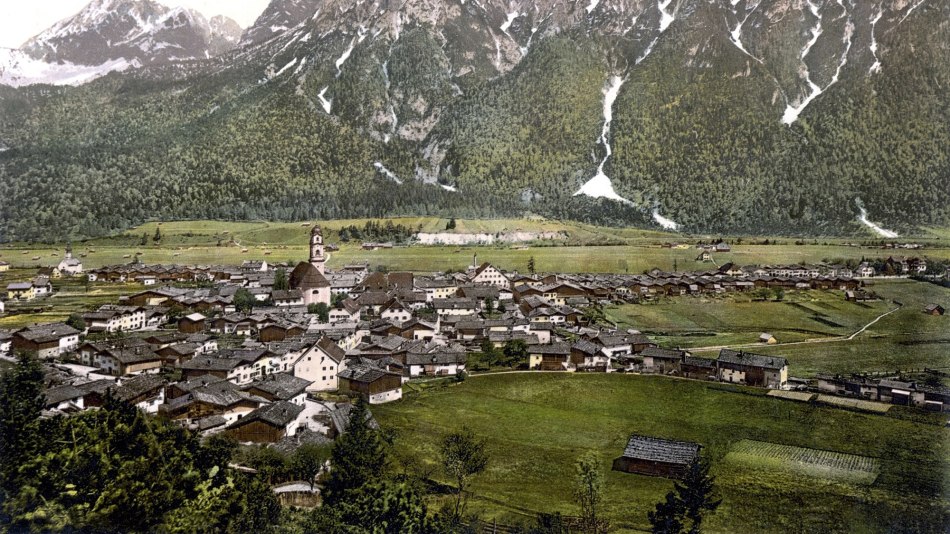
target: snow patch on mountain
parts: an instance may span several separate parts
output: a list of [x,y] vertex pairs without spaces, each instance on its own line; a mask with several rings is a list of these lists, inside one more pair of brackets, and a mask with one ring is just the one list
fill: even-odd
[[658,223],[662,228],[670,230],[679,230],[680,226],[678,223],[661,215],[658,208],[654,208],[652,215],[654,221]]
[[[822,33],[821,18],[818,6],[810,0],[806,1],[813,15],[818,19],[815,27],[812,31],[812,38],[806,45],[801,54],[804,76],[810,90],[809,94],[796,105],[788,104],[781,120],[784,125],[791,125],[796,121],[803,110],[814,100],[838,81],[842,70],[847,63],[852,43],[852,38],[854,31],[854,26],[850,18],[846,23],[843,39],[844,49],[841,59],[831,80],[824,88],[819,87],[811,78],[807,65],[803,61]],[[846,16],[848,10],[842,5]]]
[[609,177],[604,173],[604,166],[612,154],[612,150],[609,141],[610,128],[613,116],[612,108],[622,86],[626,79],[616,75],[609,77],[603,90],[604,98],[603,110],[604,122],[599,142],[604,145],[605,155],[598,167],[597,173],[576,192],[573,196],[584,195],[594,198],[606,198],[626,204],[633,205],[631,201],[617,194]]
[[878,45],[875,34],[876,24],[879,22],[883,15],[883,9],[879,4],[877,13],[871,20],[871,43],[869,48],[874,61],[869,70],[869,74],[873,74],[879,72],[881,68],[881,64],[877,55]]
[[898,233],[884,228],[868,219],[868,213],[859,198],[855,201],[859,208],[860,212],[858,219],[860,222],[872,230],[881,237],[888,238],[895,238],[900,237]]
[[401,185],[403,184],[403,181],[394,173],[384,166],[382,162],[376,161],[373,165],[379,173],[395,182],[396,184]]
[[124,71],[130,68],[137,68],[141,65],[135,60],[131,61],[121,58],[98,65],[79,65],[67,62],[59,63],[48,63],[44,61],[35,59],[18,50],[8,49],[0,49],[0,84],[16,87],[38,84],[65,85],[80,85],[86,83],[110,73]]
[[318,95],[318,98],[324,110],[327,114],[331,114],[332,100],[325,98],[325,94],[329,87],[325,86]]

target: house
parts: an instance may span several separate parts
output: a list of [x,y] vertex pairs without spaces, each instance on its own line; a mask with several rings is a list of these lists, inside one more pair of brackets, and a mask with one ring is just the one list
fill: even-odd
[[0,261],[0,272],[4,272],[9,271],[10,267],[9,263],[5,261]]
[[931,304],[924,308],[924,313],[934,316],[940,316],[944,315],[945,311],[944,307],[943,307],[938,304]]
[[348,298],[343,300],[334,308],[329,311],[329,321],[331,324],[345,322],[355,322],[359,321],[361,308],[357,302]]
[[14,282],[7,285],[7,299],[10,300],[28,301],[35,298],[34,286],[32,282]]
[[247,393],[231,382],[215,376],[201,375],[166,387],[166,402],[159,407],[159,413],[171,419],[190,421],[198,420],[211,416],[222,416],[227,423],[232,423],[249,414],[262,405],[268,402],[264,399]]
[[599,345],[583,339],[578,339],[571,347],[571,355],[570,360],[577,370],[593,370],[606,371],[609,361],[607,356],[603,354]]
[[714,381],[718,379],[717,372],[717,361],[714,359],[689,356],[686,356],[680,365],[680,375],[686,378],[701,380],[710,380]]
[[80,411],[85,408],[84,399],[86,392],[72,385],[60,385],[46,389],[44,409],[62,412],[73,411]]
[[482,285],[491,285],[503,289],[510,289],[510,282],[506,275],[490,264],[485,262],[471,273],[468,278],[471,283]]
[[712,256],[710,251],[704,249],[697,257],[695,261],[702,262],[713,262]]
[[788,376],[788,361],[784,358],[774,357],[726,349],[722,349],[717,360],[720,381],[777,389],[782,389],[787,386]]
[[293,375],[310,382],[307,391],[331,391],[339,388],[338,374],[341,370],[346,354],[330,337],[323,336],[309,349],[302,354],[293,365]]
[[78,346],[80,333],[79,331],[63,323],[49,323],[51,324],[37,325],[23,328],[14,332],[12,336],[12,350],[17,351],[34,352],[40,359],[54,358],[74,349]]
[[725,242],[721,242],[716,244],[714,248],[716,252],[730,252],[731,250],[731,246],[727,243]]
[[771,345],[772,344],[777,344],[778,340],[775,337],[768,333],[761,333],[758,338],[758,342],[767,344]]
[[232,424],[227,428],[226,432],[240,442],[267,443],[274,443],[286,436],[294,435],[298,427],[297,418],[303,410],[303,406],[284,401],[280,401],[265,405],[253,411]]
[[529,368],[547,371],[556,370],[572,370],[573,366],[570,359],[572,350],[571,345],[565,342],[543,345],[538,345],[529,347]]
[[196,333],[204,331],[206,326],[206,317],[200,313],[194,313],[180,318],[178,322],[178,330],[183,333]]
[[618,471],[637,474],[670,478],[681,478],[685,475],[690,464],[699,458],[700,445],[692,442],[671,440],[634,434],[629,439],[626,447],[622,455],[614,460],[612,469]]
[[93,312],[83,313],[83,318],[90,333],[140,330],[146,326],[146,309],[138,306],[127,306],[105,305]]
[[366,364],[356,364],[348,367],[339,374],[340,390],[358,393],[370,404],[378,404],[402,399],[402,379],[399,374],[387,371],[375,366]]
[[301,406],[305,404],[308,388],[312,382],[288,373],[281,372],[269,374],[247,385],[243,389],[252,395],[263,398],[271,402],[284,401]]
[[447,345],[441,345],[429,344],[407,351],[405,362],[409,377],[430,376],[453,376],[465,370],[467,355],[463,346],[457,344]]
[[279,307],[302,306],[304,305],[304,298],[299,289],[292,289],[290,290],[274,290],[271,295],[271,298],[274,305]]
[[385,320],[395,323],[401,323],[408,322],[412,317],[412,311],[397,299],[393,298],[381,307],[380,313],[380,317]]
[[[156,372],[160,369],[164,361],[162,356],[151,350],[148,345],[136,345],[132,346],[106,347],[99,349],[82,358],[90,365],[95,367],[112,376],[123,376],[133,374]],[[89,344],[84,346],[83,353]]]
[[32,281],[34,297],[38,297],[46,295],[52,294],[53,288],[49,277],[45,276],[37,276]]
[[688,354],[686,351],[678,350],[664,349],[656,347],[648,347],[642,351],[640,355],[643,359],[643,368],[644,372],[663,374],[676,373],[680,371],[682,362]]
[[473,299],[461,298],[446,298],[442,299],[436,299],[431,302],[433,306],[439,316],[452,315],[473,315],[479,312],[479,306],[477,301]]

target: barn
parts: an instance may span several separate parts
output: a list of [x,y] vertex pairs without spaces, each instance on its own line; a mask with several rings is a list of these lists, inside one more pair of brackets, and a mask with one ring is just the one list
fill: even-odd
[[622,456],[615,459],[612,466],[613,470],[630,473],[671,478],[681,478],[685,473],[690,463],[698,458],[701,445],[691,442],[670,440],[648,436],[633,434],[630,438]]

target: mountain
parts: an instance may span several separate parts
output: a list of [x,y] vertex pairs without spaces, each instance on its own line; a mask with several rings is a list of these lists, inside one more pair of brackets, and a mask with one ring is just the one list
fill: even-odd
[[18,50],[0,50],[0,65],[4,72],[2,81],[12,85],[32,83],[84,83],[108,72],[151,64],[202,59],[228,52],[238,44],[242,30],[236,22],[224,16],[216,16],[209,21],[197,11],[181,8],[169,8],[151,0],[94,0],[79,13],[61,21],[28,41]]
[[[295,219],[425,214],[479,217],[531,213],[603,223],[628,224],[690,232],[773,233],[803,235],[874,235],[870,221],[897,234],[950,223],[950,112],[944,92],[950,80],[950,4],[921,0],[883,0],[874,4],[852,0],[399,0],[273,0],[233,50],[186,61],[138,59],[143,65],[75,88],[0,88],[0,138],[10,149],[0,153],[0,198],[12,199],[0,212],[0,240],[99,235],[154,218]],[[95,33],[124,18],[117,15],[83,27]]]

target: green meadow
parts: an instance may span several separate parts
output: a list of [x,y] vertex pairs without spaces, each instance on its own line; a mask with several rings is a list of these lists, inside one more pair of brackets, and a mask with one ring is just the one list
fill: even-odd
[[[710,459],[724,503],[708,523],[707,531],[725,533],[943,531],[950,522],[950,429],[942,427],[942,417],[906,419],[901,411],[878,415],[765,396],[763,391],[672,378],[617,374],[524,373],[471,377],[461,384],[430,388],[372,409],[383,428],[395,431],[398,456],[416,458],[414,469],[431,473],[437,481],[448,484],[437,463],[439,437],[466,426],[485,439],[491,460],[486,472],[474,478],[471,510],[508,524],[531,520],[540,511],[577,515],[579,510],[570,497],[574,460],[589,450],[598,454],[606,478],[602,512],[616,531],[648,531],[647,513],[672,487],[671,480],[610,471],[611,460],[621,454],[629,434],[636,433],[699,442]],[[814,454],[838,462],[828,476],[809,462]],[[746,439],[773,445],[756,454],[742,444]],[[848,475],[848,462],[856,463],[866,471]],[[789,459],[807,462],[802,466],[791,465]]]
[[[639,273],[653,268],[686,270],[709,269],[728,262],[743,264],[813,263],[826,259],[859,259],[867,257],[886,257],[892,254],[923,255],[934,258],[950,259],[950,249],[943,234],[934,229],[921,237],[906,240],[926,244],[925,251],[895,251],[848,245],[857,239],[821,238],[796,242],[795,238],[770,238],[770,245],[759,245],[765,238],[719,236],[691,236],[630,228],[612,228],[536,218],[489,220],[457,219],[454,233],[547,232],[563,232],[566,237],[528,243],[485,246],[413,246],[371,251],[363,250],[358,242],[339,243],[337,231],[344,226],[362,226],[366,220],[337,220],[320,222],[327,242],[340,244],[340,250],[332,254],[328,263],[331,268],[354,262],[365,262],[392,270],[427,272],[464,269],[477,253],[479,261],[489,261],[504,269],[525,271],[529,258],[534,257],[538,271]],[[141,261],[147,263],[234,264],[247,259],[265,259],[276,262],[306,260],[308,234],[311,223],[178,221],[145,224],[117,235],[74,243],[75,252],[82,255],[87,268],[129,262],[138,252]],[[0,246],[0,258],[18,267],[54,266],[61,258],[64,244],[12,243]],[[733,246],[731,253],[714,254],[714,263],[698,262],[696,247],[670,248],[661,246],[672,242],[691,245],[700,240],[708,241],[717,237],[725,237]],[[449,220],[431,217],[381,219],[428,232],[443,232]],[[158,228],[163,238],[157,242],[152,239]]]

